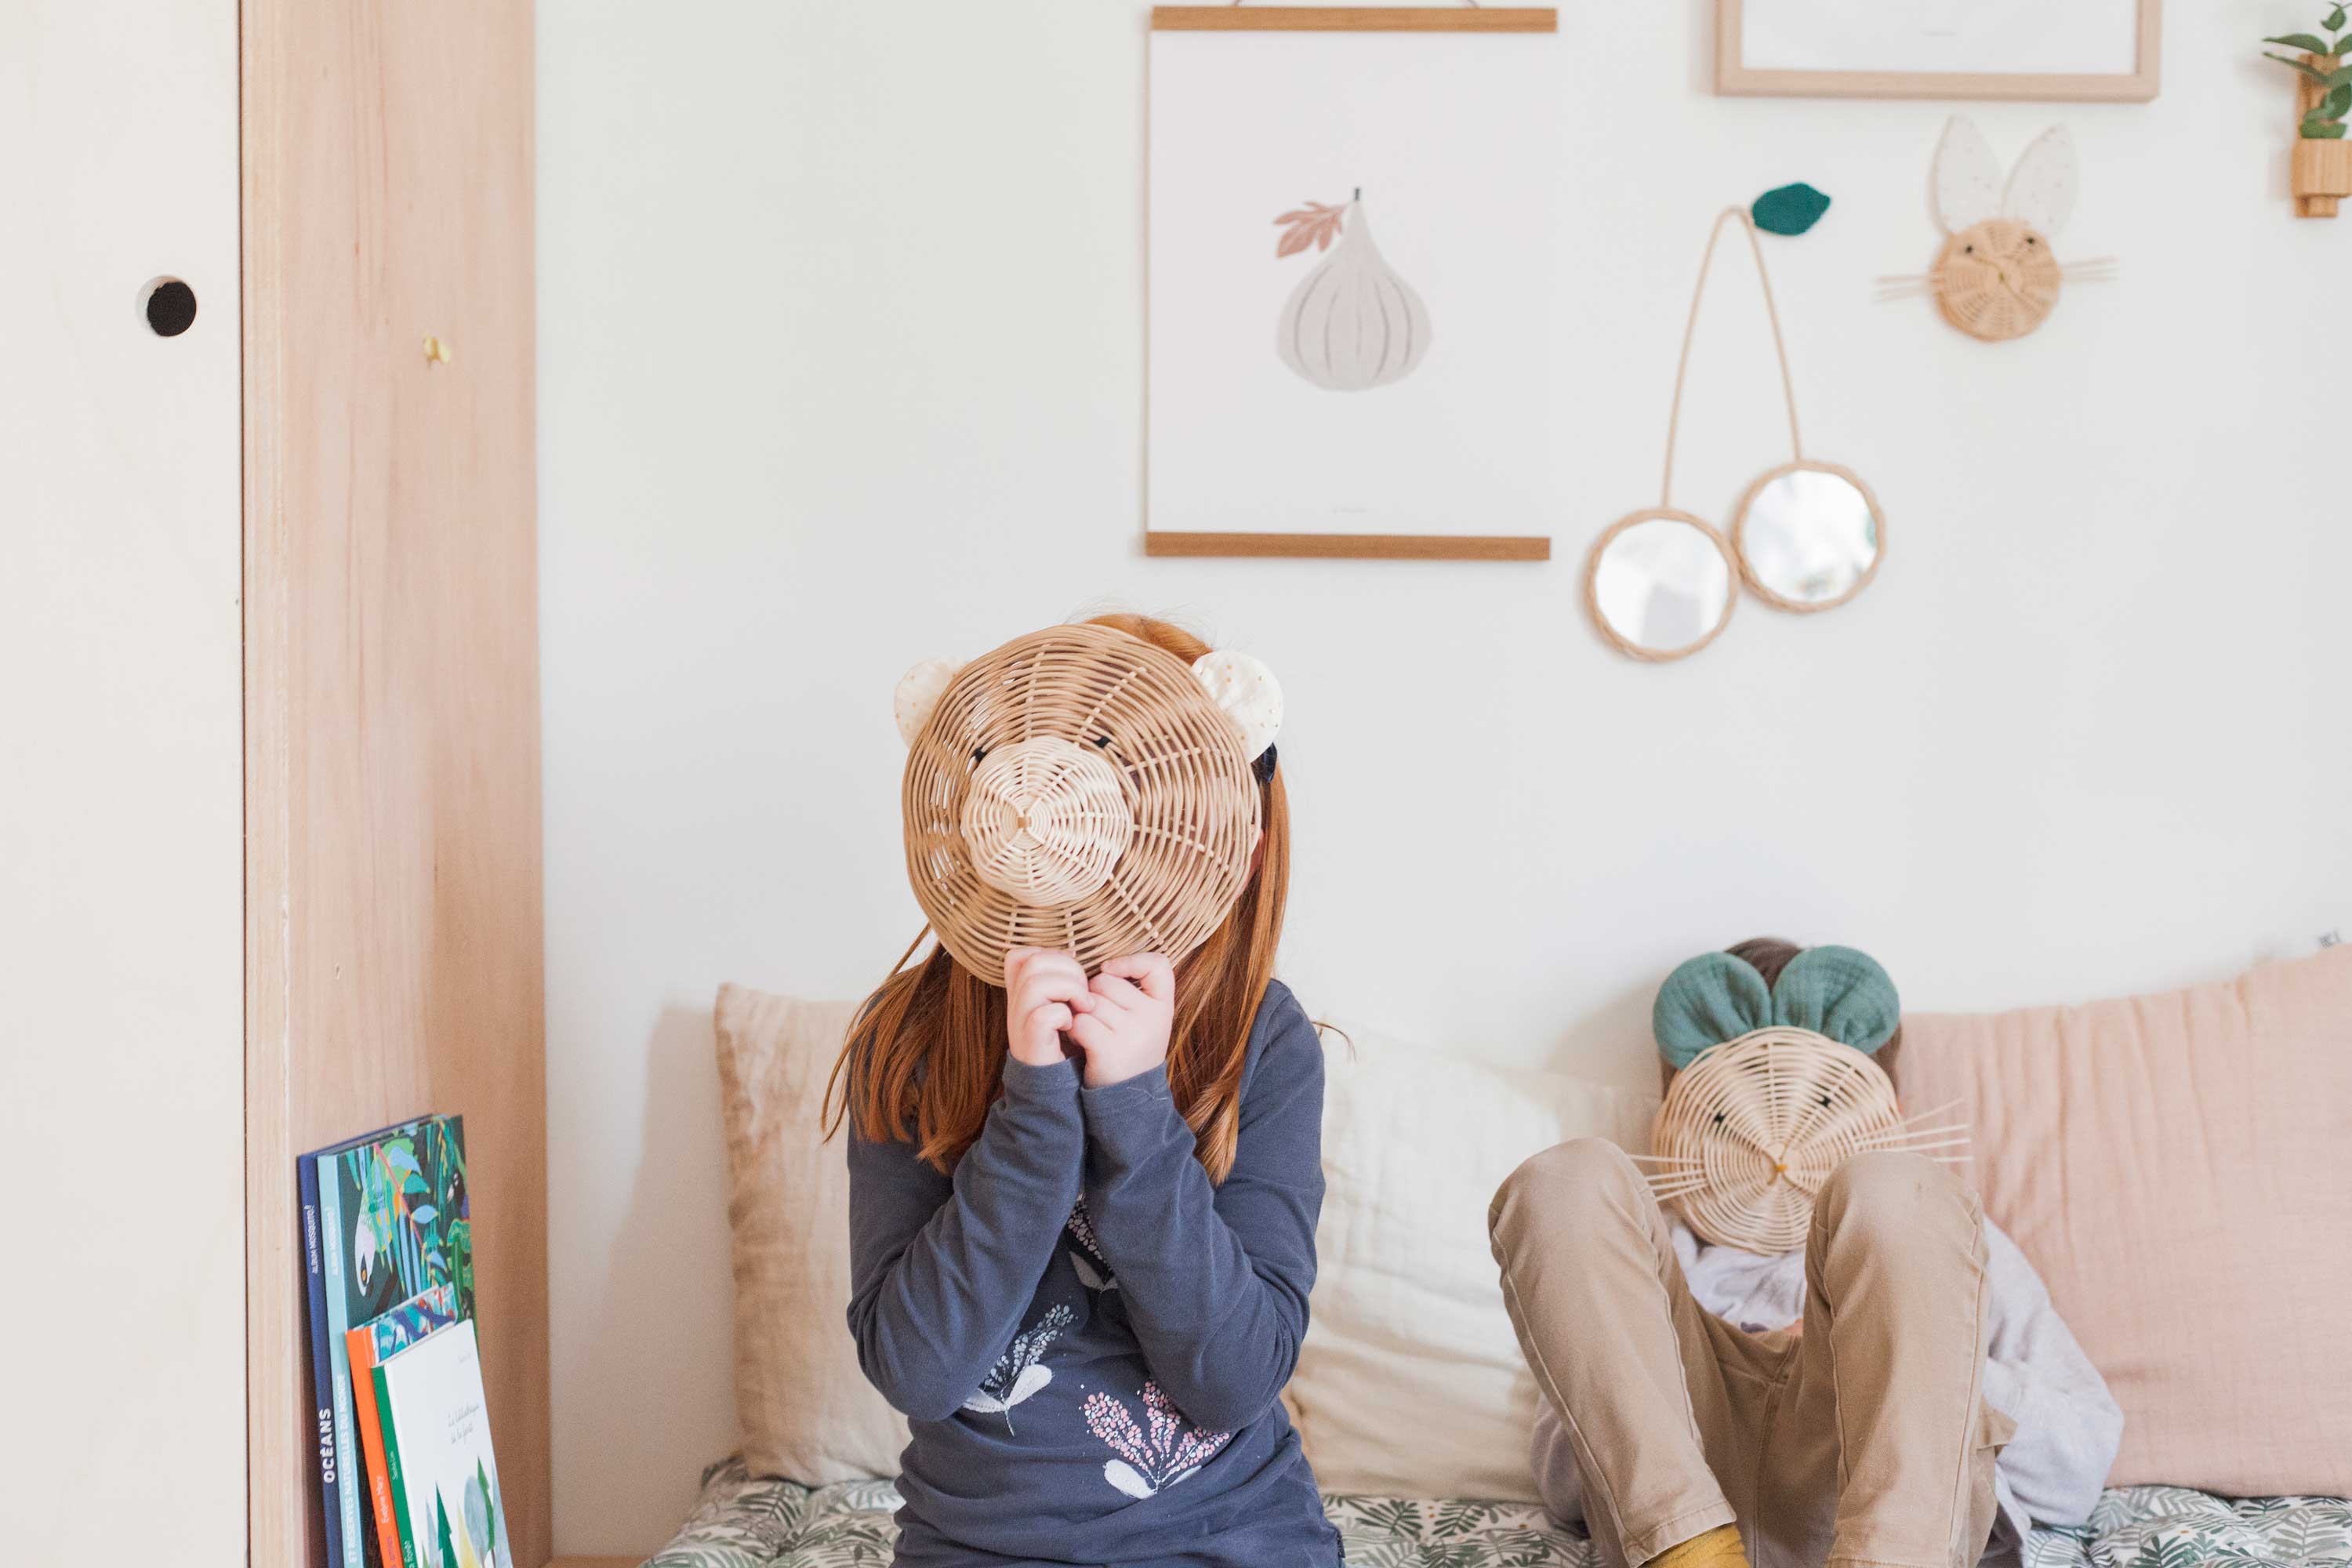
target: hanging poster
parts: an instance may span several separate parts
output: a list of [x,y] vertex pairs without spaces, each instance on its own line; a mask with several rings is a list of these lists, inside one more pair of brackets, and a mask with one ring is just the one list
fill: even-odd
[[1551,196],[1559,158],[1553,106],[1561,89],[1553,10],[1187,6],[1155,11],[1150,62],[1148,552],[1156,554],[1282,554],[1544,559],[1555,499],[1550,465]]

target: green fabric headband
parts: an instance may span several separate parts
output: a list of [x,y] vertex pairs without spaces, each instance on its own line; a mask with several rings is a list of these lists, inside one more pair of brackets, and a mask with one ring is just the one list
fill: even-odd
[[1768,1026],[1778,1026],[1809,1030],[1872,1055],[1890,1039],[1901,1019],[1898,994],[1888,973],[1865,953],[1845,947],[1824,946],[1807,949],[1785,965],[1775,986],[1768,986],[1756,968],[1729,952],[1709,952],[1679,964],[1661,987],[1654,1005],[1653,1028],[1662,1056],[1678,1070],[1711,1047]]

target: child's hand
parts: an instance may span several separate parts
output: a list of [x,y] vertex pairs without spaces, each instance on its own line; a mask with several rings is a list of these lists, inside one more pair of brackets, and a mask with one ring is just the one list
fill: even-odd
[[1081,964],[1068,952],[1034,948],[1015,948],[1005,954],[1005,980],[1009,1051],[1013,1059],[1031,1066],[1050,1067],[1066,1058],[1062,1035],[1072,1028],[1074,1021],[1095,1005]]
[[1070,1035],[1085,1051],[1084,1082],[1090,1088],[1108,1087],[1150,1070],[1166,1060],[1176,987],[1172,968],[1164,955],[1154,952],[1124,957],[1108,962],[1089,984],[1090,1003],[1070,1026]]

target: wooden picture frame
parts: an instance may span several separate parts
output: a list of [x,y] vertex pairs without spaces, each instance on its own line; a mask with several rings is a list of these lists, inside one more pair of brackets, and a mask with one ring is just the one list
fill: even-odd
[[1732,96],[2136,102],[2153,100],[2158,94],[2161,33],[2161,0],[2135,0],[2134,68],[2126,73],[1976,72],[1845,68],[1751,68],[1743,58],[1745,0],[1717,0],[1716,91]]
[[[1319,6],[1233,5],[1155,5],[1150,25],[1154,32],[1236,32],[1548,34],[1558,32],[1557,9],[1549,6],[1430,5]],[[1427,561],[1541,562],[1551,558],[1551,540],[1547,534],[1470,534],[1207,531],[1146,527],[1142,552],[1151,558],[1352,559]]]

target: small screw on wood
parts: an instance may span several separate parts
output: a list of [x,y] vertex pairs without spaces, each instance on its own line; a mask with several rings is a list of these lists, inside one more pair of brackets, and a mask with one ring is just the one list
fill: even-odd
[[445,341],[434,335],[426,335],[423,341],[424,354],[428,363],[447,364],[452,359],[450,348]]

